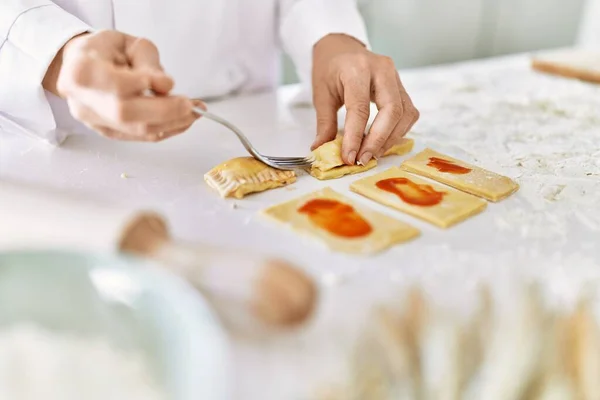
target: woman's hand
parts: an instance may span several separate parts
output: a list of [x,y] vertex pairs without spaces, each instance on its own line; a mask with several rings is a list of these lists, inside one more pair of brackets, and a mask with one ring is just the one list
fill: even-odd
[[[342,157],[345,163],[351,165],[359,161],[365,166],[372,157],[379,157],[405,135],[418,120],[419,114],[402,84],[393,61],[388,57],[375,54],[367,50],[363,44],[351,37],[340,34],[332,34],[323,38],[315,45],[313,53],[313,94],[317,115],[317,136],[312,148],[334,139],[337,133],[337,112],[344,104],[347,110],[342,151]],[[371,127],[368,135],[364,135],[370,112],[371,100],[377,105],[379,111]]]
[[[103,135],[114,139],[140,141],[158,141],[186,131],[198,117],[192,110],[193,102],[185,97],[169,95],[174,85],[173,80],[165,74],[160,64],[158,50],[150,41],[134,37],[115,31],[102,31],[94,34],[83,34],[72,39],[65,45],[48,70],[44,82],[44,88],[66,99],[73,117]],[[196,102],[198,106],[205,107],[201,102]]]

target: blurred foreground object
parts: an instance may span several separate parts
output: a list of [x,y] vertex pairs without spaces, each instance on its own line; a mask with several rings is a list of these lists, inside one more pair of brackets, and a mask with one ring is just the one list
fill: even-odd
[[0,331],[0,398],[16,400],[79,400],[92,395],[98,399],[121,398],[131,400],[167,400],[166,395],[163,390],[155,381],[141,355],[131,351],[127,352],[119,351],[103,338],[90,338],[53,332],[35,325],[21,324]]
[[121,255],[100,255],[82,252],[40,251],[0,251],[0,400],[119,400],[123,399],[166,400],[229,399],[232,374],[232,355],[228,337],[208,303],[185,281],[150,262]]
[[545,309],[536,288],[529,287],[517,295],[514,307],[503,309],[493,304],[488,293],[483,291],[477,305],[478,309],[468,320],[435,308],[426,301],[422,292],[413,288],[400,311],[390,307],[380,307],[373,313],[356,348],[350,387],[342,398],[346,400],[418,400],[422,399],[471,400],[593,400],[600,399],[600,332],[588,303],[583,300],[573,312],[559,313]]
[[208,298],[225,320],[241,330],[268,327],[289,327],[303,323],[311,314],[317,302],[317,289],[313,280],[299,269],[285,261],[247,252],[178,242],[170,237],[166,221],[162,216],[152,212],[94,203],[86,199],[78,199],[56,191],[31,187],[11,182],[0,181],[0,249],[28,249],[53,248],[102,252],[124,252],[152,259],[188,280]]
[[532,69],[542,72],[569,78],[579,79],[585,81],[600,84],[600,49],[596,52],[573,49],[567,49],[541,53],[534,56],[532,60]]

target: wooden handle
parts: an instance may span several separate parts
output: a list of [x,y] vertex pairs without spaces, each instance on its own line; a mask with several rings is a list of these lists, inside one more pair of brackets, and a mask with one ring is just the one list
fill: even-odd
[[304,321],[313,310],[316,300],[316,290],[313,281],[299,270],[283,261],[272,260],[259,255],[234,253],[230,250],[176,243],[170,237],[166,221],[159,215],[150,211],[141,211],[122,206],[99,203],[55,190],[0,180],[0,248],[65,248],[84,251],[111,252],[118,250],[153,259],[191,282],[211,300],[215,308],[225,310],[227,319],[234,320],[253,319],[270,326],[289,326]]
[[236,252],[228,249],[171,242],[161,247],[154,253],[153,258],[159,260],[184,277],[207,296],[215,307],[232,327],[247,330],[251,328],[280,327],[293,327],[305,321],[314,310],[317,298],[317,290],[314,281],[299,269],[285,261],[270,258],[248,252]]
[[119,242],[119,248],[123,251],[148,257],[150,257],[163,246],[170,242],[170,238],[168,228],[166,222],[160,215],[151,213],[143,213],[134,217],[125,228],[121,235]]
[[256,321],[260,325],[274,327],[293,327],[303,322],[313,313],[317,299],[317,288],[313,280],[299,269],[285,261],[246,252],[242,253],[218,248],[173,242],[170,238],[166,223],[160,216],[146,212],[133,219],[124,232],[120,242],[121,250],[153,259],[168,267],[172,271],[185,278],[208,297],[227,322],[238,328],[245,329],[250,325],[256,326]]

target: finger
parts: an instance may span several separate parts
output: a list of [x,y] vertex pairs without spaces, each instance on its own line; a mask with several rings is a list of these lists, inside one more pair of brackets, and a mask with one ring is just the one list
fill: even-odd
[[64,66],[64,71],[59,79],[58,85],[60,90],[67,95],[72,94],[78,94],[78,97],[91,95],[90,90],[105,93],[111,93],[119,96],[126,97],[141,94],[151,86],[150,80],[146,74],[141,74],[125,68],[121,68],[116,66],[111,62],[87,56],[84,56]]
[[173,79],[169,76],[163,73],[159,73],[155,74],[150,74],[150,87],[156,94],[161,95],[168,95],[174,87],[174,83]]
[[420,117],[420,113],[416,107],[415,107],[411,97],[408,94],[401,81],[399,74],[396,75],[397,82],[400,88],[404,112],[403,118],[407,116],[412,121],[404,131],[402,136],[406,135],[414,125],[418,121]]
[[184,133],[190,128],[188,125],[187,127],[183,127],[178,129],[173,130],[164,132],[164,136],[163,137],[164,139]]
[[191,99],[193,106],[197,107],[205,111],[207,111],[207,106],[202,100],[198,99]]
[[403,107],[405,110],[405,114],[411,115],[413,122],[410,127],[406,132],[408,132],[413,125],[418,121],[420,117],[420,113],[416,107],[415,107],[411,97],[409,95],[404,87],[399,74],[396,74],[396,79],[400,89],[402,100]]
[[180,96],[141,96],[129,99],[113,99],[112,103],[106,107],[96,111],[103,117],[114,123],[121,124],[161,124],[189,116],[192,112],[192,102],[187,98]]
[[170,131],[160,132],[156,134],[151,135],[150,136],[141,141],[152,142],[159,142],[170,138],[177,135],[185,132],[190,127],[185,127],[187,128],[180,128],[176,130]]
[[344,101],[347,111],[344,129],[344,137],[342,147],[342,158],[346,164],[353,165],[357,159],[358,152],[360,148],[368,121],[370,113],[370,75],[359,71],[348,82],[343,82],[344,88]]
[[405,135],[409,128],[413,123],[407,117],[398,123],[394,130],[385,143],[382,147],[379,157],[382,155],[392,147],[400,142]]
[[317,135],[311,147],[312,151],[323,144],[332,140],[336,137],[338,130],[337,112],[341,106],[341,101],[329,92],[327,88],[320,88],[315,91],[314,100],[317,122]]
[[146,39],[127,36],[125,52],[131,66],[135,70],[150,72],[152,89],[157,93],[162,94],[167,94],[173,89],[174,83],[172,79],[165,72],[160,62],[160,58],[158,48],[150,41]]
[[[82,122],[89,128],[99,133],[104,136],[120,140],[144,140],[140,138],[143,134],[140,129],[146,129],[140,125],[136,126],[119,126],[106,120],[89,107],[77,101],[72,100],[68,100],[69,108],[73,117]],[[157,131],[152,134],[155,135],[161,131]]]
[[[151,124],[144,122],[125,123],[117,121],[117,122],[109,120],[95,112],[93,109],[80,102],[69,99],[68,102],[69,108],[74,118],[82,122],[93,129],[97,126],[105,127],[121,134],[131,136],[131,140],[143,140],[141,139],[135,139],[145,136],[149,136],[149,140],[155,140],[157,135],[159,139],[165,134],[187,130],[200,116],[190,111],[186,116],[158,124]],[[204,104],[196,100],[194,103],[201,106]],[[113,133],[113,136],[117,135]]]
[[404,93],[405,112],[402,119],[397,125],[392,133],[383,147],[382,154],[391,148],[391,147],[400,142],[400,141],[410,130],[419,119],[419,113],[412,103],[410,99],[406,93]]
[[397,83],[396,77],[397,73],[393,68],[393,63],[391,68],[382,68],[375,71],[373,78],[374,99],[379,111],[370,129],[369,133],[363,140],[359,154],[359,158],[362,163],[368,162],[372,156],[379,157],[383,152],[383,148],[391,134],[402,118],[404,112],[400,88]]
[[190,113],[189,116],[162,124],[149,125],[146,132],[148,134],[168,133],[173,132],[184,132],[200,117],[194,113]]
[[92,125],[91,128],[103,136],[114,140],[125,141],[148,142],[156,142],[161,141],[175,135],[175,133],[159,133],[150,135],[150,134],[142,136],[138,135],[133,135],[127,132],[122,131],[106,126],[96,125]]
[[89,125],[92,129],[101,135],[108,138],[116,140],[131,141],[130,135],[107,126],[99,125]]
[[103,124],[103,119],[94,112],[88,107],[84,104],[78,101],[68,98],[67,103],[68,107],[71,114],[75,119],[83,123],[89,127],[95,126]]

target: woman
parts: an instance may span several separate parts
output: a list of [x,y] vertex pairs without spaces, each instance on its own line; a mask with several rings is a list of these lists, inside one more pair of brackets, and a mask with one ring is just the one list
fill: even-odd
[[[66,105],[72,117],[105,136],[123,140],[157,141],[183,132],[198,118],[192,111],[192,99],[204,99],[276,86],[280,46],[292,57],[303,83],[312,88],[318,123],[314,147],[334,138],[337,130],[337,110],[344,104],[347,109],[342,155],[346,163],[366,162],[380,155],[406,133],[418,118],[418,113],[402,85],[392,60],[368,51],[365,28],[353,0],[269,0],[253,1],[231,0],[193,0],[183,1],[147,0],[143,2],[127,0],[1,0],[0,9],[0,126],[10,120],[28,131],[52,141],[62,141],[59,128],[71,118],[60,118],[60,109]],[[368,136],[364,136],[371,100],[377,104],[379,111]],[[172,94],[176,82],[179,95]]]

